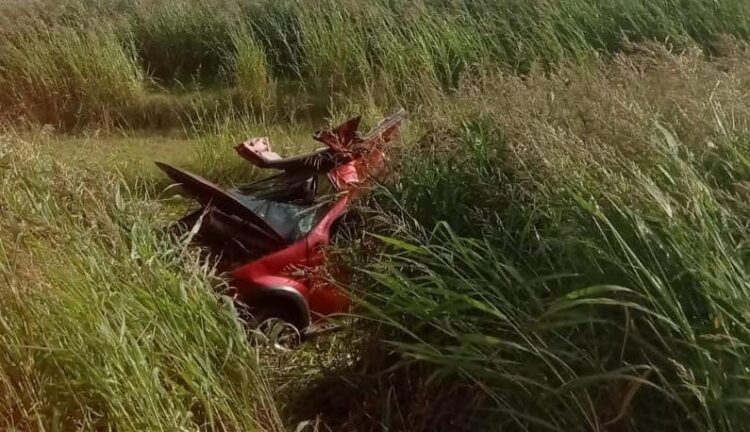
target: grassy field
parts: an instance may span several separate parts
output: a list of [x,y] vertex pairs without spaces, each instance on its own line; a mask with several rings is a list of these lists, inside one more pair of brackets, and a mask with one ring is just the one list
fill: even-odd
[[[578,431],[742,431],[750,417],[750,206],[750,51],[750,3],[737,0],[516,1],[182,0],[175,2],[136,0],[5,1],[0,3],[0,312],[0,429],[23,431],[113,430],[428,431],[441,430]],[[369,125],[398,104],[411,111],[399,142],[390,152],[390,174],[361,208],[367,231],[335,247],[356,273],[350,292],[358,305],[347,329],[288,351],[276,348],[265,336],[245,327],[223,293],[227,284],[182,240],[168,237],[160,230],[180,209],[151,160],[170,161],[227,184],[260,175],[232,155],[232,144],[249,136],[270,135],[283,154],[310,148],[309,132],[361,112]],[[378,255],[360,252],[362,235],[378,240]]]

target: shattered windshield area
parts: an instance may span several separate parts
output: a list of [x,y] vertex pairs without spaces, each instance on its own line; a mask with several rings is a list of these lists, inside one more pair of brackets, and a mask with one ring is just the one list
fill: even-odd
[[259,216],[280,235],[290,243],[304,236],[314,227],[330,206],[330,200],[333,189],[326,175],[302,175],[285,173],[237,188],[229,189],[228,193]]
[[250,195],[256,198],[276,201],[291,202],[298,204],[311,204],[315,201],[317,187],[321,176],[316,173],[307,171],[299,172],[286,172],[244,185],[235,189],[238,194],[246,195]]

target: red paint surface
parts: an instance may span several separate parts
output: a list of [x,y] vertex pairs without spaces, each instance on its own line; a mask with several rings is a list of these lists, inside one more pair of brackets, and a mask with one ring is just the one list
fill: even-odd
[[318,223],[306,236],[289,246],[255,261],[239,267],[232,271],[240,295],[246,294],[245,290],[251,290],[258,287],[281,285],[291,286],[296,289],[307,299],[313,318],[349,311],[350,303],[346,295],[324,278],[319,276],[315,269],[324,264],[326,246],[331,243],[330,233],[332,225],[348,208],[352,201],[362,194],[367,186],[366,180],[384,167],[384,153],[378,148],[374,148],[370,153],[337,167],[328,176],[340,192],[339,198]]
[[[347,153],[353,157],[349,162],[337,166],[328,173],[329,179],[339,192],[337,200],[315,227],[304,237],[291,245],[257,260],[241,266],[232,271],[232,276],[241,296],[254,289],[284,285],[296,289],[307,300],[313,319],[336,313],[349,311],[350,305],[348,298],[319,271],[325,260],[325,247],[331,243],[331,226],[348,208],[354,200],[366,191],[368,180],[384,168],[385,161],[383,145],[392,139],[397,130],[401,116],[396,120],[391,119],[380,128],[372,132],[363,140],[357,140],[352,129],[356,129],[358,119],[350,121],[338,128],[316,137],[338,151]],[[258,148],[269,148],[263,143],[259,143]],[[244,153],[251,153],[245,149]]]

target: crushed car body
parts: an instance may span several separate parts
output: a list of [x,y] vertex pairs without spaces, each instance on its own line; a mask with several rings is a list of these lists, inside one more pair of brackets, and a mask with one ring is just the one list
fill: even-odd
[[337,223],[354,201],[368,189],[369,180],[385,167],[385,145],[395,137],[406,112],[402,109],[387,117],[365,135],[357,133],[360,117],[352,118],[334,129],[316,132],[312,137],[326,146],[308,154],[283,158],[272,151],[269,138],[253,138],[234,147],[240,156],[259,168],[276,170],[280,173],[238,187],[225,189],[193,173],[160,162],[156,163],[173,181],[181,185],[184,192],[201,205],[178,221],[176,225],[185,229],[195,229],[195,240],[220,259],[223,268],[227,269],[237,299],[265,318],[278,318],[302,330],[323,317],[349,310],[349,299],[320,271],[325,261],[325,246],[329,244]]

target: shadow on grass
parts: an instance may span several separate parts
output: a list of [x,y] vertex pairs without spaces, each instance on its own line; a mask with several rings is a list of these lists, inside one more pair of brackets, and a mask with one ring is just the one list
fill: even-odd
[[387,349],[380,341],[371,340],[356,348],[358,359],[351,365],[325,371],[315,378],[289,391],[286,417],[292,425],[308,424],[321,431],[355,430],[360,431],[470,431],[487,429],[486,416],[482,414],[486,409],[488,398],[479,385],[453,380],[442,380],[432,368],[417,364],[406,364],[400,355]]

